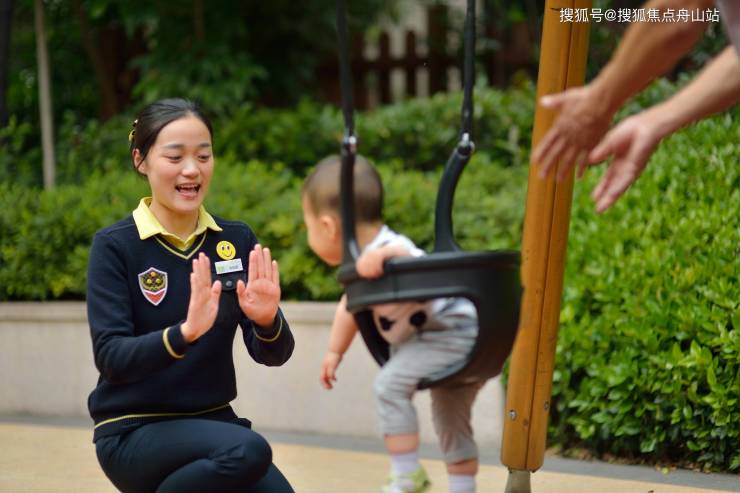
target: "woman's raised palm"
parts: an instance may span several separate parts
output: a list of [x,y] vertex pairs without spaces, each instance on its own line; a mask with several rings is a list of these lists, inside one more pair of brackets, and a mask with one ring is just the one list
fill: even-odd
[[244,314],[258,325],[264,327],[271,326],[276,316],[281,294],[279,279],[279,271],[277,261],[271,259],[271,255],[269,249],[257,244],[251,252],[249,256],[248,277],[246,286],[241,280],[237,284],[237,291],[240,307]]

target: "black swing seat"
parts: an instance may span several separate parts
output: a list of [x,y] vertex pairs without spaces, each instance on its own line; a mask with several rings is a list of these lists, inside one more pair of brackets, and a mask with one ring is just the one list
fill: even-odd
[[514,251],[498,251],[472,252],[458,251],[454,252],[437,252],[421,257],[401,257],[385,261],[383,278],[369,281],[358,276],[352,264],[346,264],[340,268],[338,276],[346,291],[349,311],[354,314],[364,341],[377,363],[382,366],[389,359],[389,347],[376,328],[368,307],[377,304],[407,301],[421,301],[443,297],[465,297],[477,307],[479,326],[476,342],[468,357],[457,364],[427,378],[418,385],[420,389],[441,385],[451,385],[470,380],[484,380],[499,374],[511,350],[517,330],[521,289],[519,278],[519,253]]

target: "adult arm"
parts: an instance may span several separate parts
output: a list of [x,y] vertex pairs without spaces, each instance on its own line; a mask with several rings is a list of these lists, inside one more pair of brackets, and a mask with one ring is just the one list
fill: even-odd
[[181,322],[170,327],[138,330],[134,326],[127,270],[123,256],[123,247],[119,246],[113,237],[100,233],[95,236],[89,257],[88,272],[87,307],[95,363],[103,378],[113,383],[136,382],[155,372],[168,367],[185,357],[188,345],[183,334]]
[[611,156],[612,160],[600,182],[591,194],[598,212],[603,212],[613,204],[640,175],[646,166],[650,157],[661,140],[684,126],[731,107],[740,100],[740,59],[733,47],[729,46],[704,68],[694,80],[668,100],[626,119],[609,132],[604,139],[590,154],[587,160],[591,163],[597,163]]
[[[663,23],[635,22],[628,27],[622,40],[610,61],[593,81],[585,86],[568,90],[558,94],[543,97],[541,103],[543,107],[560,112],[552,126],[534,150],[531,157],[532,163],[539,163],[541,167],[540,173],[543,177],[552,172],[560,161],[557,177],[562,180],[575,163],[585,164],[586,156],[604,136],[615,113],[628,99],[642,90],[655,78],[666,73],[697,41],[707,26],[704,22],[671,22]],[[682,8],[690,10],[708,8],[714,5],[714,0],[651,0],[641,8],[661,10]],[[581,166],[579,170],[580,175],[586,167]]]
[[278,309],[274,321],[268,326],[261,326],[245,316],[241,318],[240,325],[242,329],[244,342],[251,357],[258,363],[268,366],[280,366],[289,360],[294,349],[295,343],[290,327],[281,310]]

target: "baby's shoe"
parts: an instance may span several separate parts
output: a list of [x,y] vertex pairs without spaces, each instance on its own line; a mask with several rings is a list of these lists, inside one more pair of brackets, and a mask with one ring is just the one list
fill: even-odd
[[398,474],[392,473],[386,485],[381,489],[381,493],[424,493],[431,485],[426,472],[420,465],[417,470],[411,473],[403,474]]

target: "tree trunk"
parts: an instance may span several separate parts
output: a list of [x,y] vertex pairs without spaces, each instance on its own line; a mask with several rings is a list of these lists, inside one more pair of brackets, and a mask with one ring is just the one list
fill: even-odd
[[100,40],[95,39],[94,34],[89,24],[87,15],[80,0],[73,0],[73,6],[79,23],[83,46],[91,62],[99,90],[100,102],[100,116],[101,120],[106,120],[119,113],[119,101],[115,81],[113,76],[107,69],[105,59],[101,47]]
[[42,0],[35,0],[34,5],[35,29],[36,39],[38,74],[39,100],[42,139],[43,159],[43,177],[45,189],[53,188],[55,183],[55,162],[53,132],[53,123],[50,76],[49,64],[44,23],[44,13]]
[[8,123],[9,119],[9,115],[7,103],[8,76],[10,65],[9,50],[11,39],[11,31],[13,12],[13,0],[0,0],[0,128],[4,128]]

